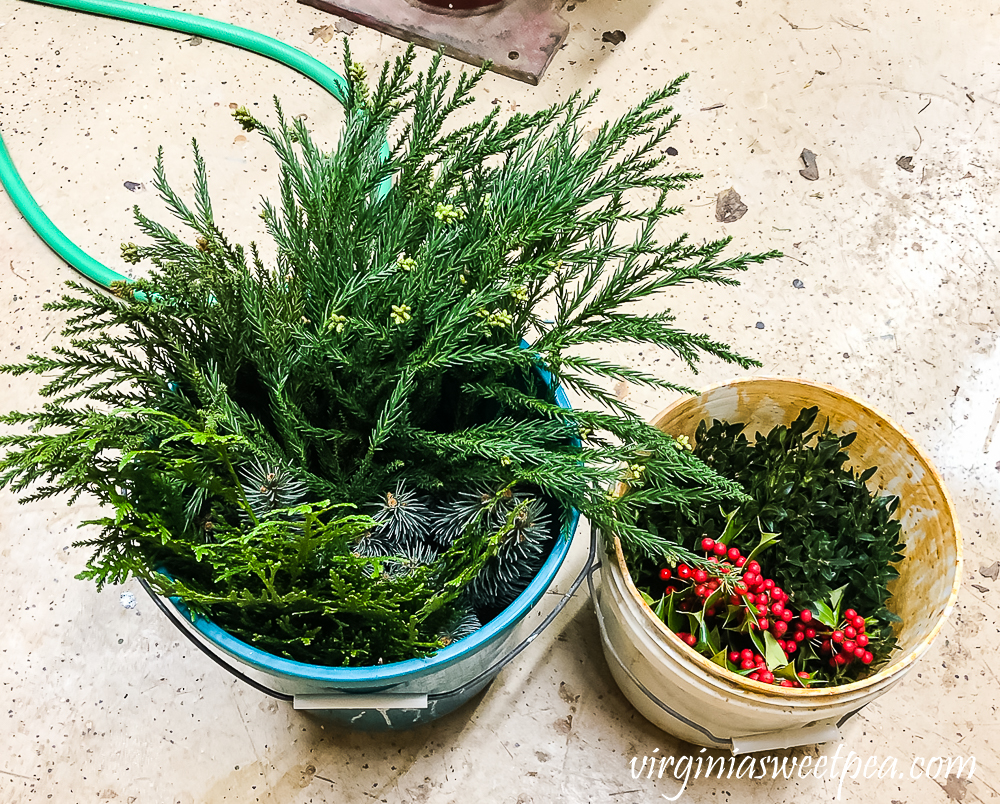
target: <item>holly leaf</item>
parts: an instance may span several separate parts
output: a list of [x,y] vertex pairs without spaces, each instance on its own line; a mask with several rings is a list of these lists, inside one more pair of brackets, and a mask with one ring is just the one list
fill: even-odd
[[768,670],[773,672],[778,668],[786,664],[788,660],[773,634],[769,631],[763,631],[763,638],[765,649],[763,653]]
[[729,669],[729,663],[727,657],[727,650],[720,650],[711,657],[711,661],[716,664],[725,669]]
[[761,539],[751,552],[746,558],[746,563],[748,563],[756,558],[759,553],[771,545],[779,541],[779,534],[776,533],[766,532],[758,520],[758,525],[761,530]]
[[838,618],[830,606],[822,602],[817,602],[811,606],[815,617],[824,625],[832,629],[836,629],[838,622]]
[[671,593],[668,597],[666,624],[675,633],[683,629],[683,619],[676,609],[676,600],[675,593]]
[[656,617],[664,622],[667,609],[667,602],[666,595],[663,595],[653,608],[653,611]]
[[[839,622],[840,616],[840,606],[845,592],[848,587],[848,583],[831,592],[829,598],[830,602],[830,606],[833,610],[836,621]],[[836,627],[836,622],[835,624],[831,627]]]

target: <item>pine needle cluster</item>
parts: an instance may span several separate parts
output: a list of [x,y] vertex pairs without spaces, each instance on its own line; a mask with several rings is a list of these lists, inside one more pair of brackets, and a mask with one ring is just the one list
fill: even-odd
[[[774,254],[720,256],[728,240],[694,244],[683,235],[660,243],[663,220],[678,213],[667,196],[698,176],[662,170],[666,138],[678,119],[668,104],[682,78],[654,92],[584,142],[582,124],[597,98],[576,94],[550,108],[501,120],[497,106],[469,125],[449,129],[452,114],[468,105],[482,72],[450,77],[437,57],[417,73],[413,49],[384,67],[372,86],[347,52],[346,121],[333,151],[320,149],[301,120],[287,121],[278,103],[273,127],[239,109],[238,123],[266,139],[281,161],[277,197],[261,214],[278,256],[266,265],[255,247],[232,244],[215,222],[205,162],[194,144],[194,199],[184,200],[169,184],[161,151],[155,166],[155,188],[184,229],[179,233],[134,211],[144,244],[125,243],[122,257],[149,265],[145,278],[115,286],[113,296],[80,284],[48,307],[65,315],[66,344],[0,371],[47,375],[42,409],[0,417],[24,433],[1,436],[0,483],[32,499],[88,493],[109,507],[84,575],[102,586],[134,575],[208,613],[225,628],[278,654],[330,664],[368,664],[424,655],[468,633],[510,602],[536,572],[573,507],[641,552],[665,553],[674,548],[635,526],[635,499],[668,499],[684,506],[741,494],[605,389],[619,381],[674,391],[681,386],[637,369],[587,355],[598,347],[637,343],[669,350],[693,368],[703,354],[748,367],[753,363],[719,342],[678,329],[670,312],[637,313],[636,305],[689,281],[736,285],[733,274]],[[618,500],[607,492],[623,474],[646,494]],[[556,401],[557,384],[590,404],[569,412]]]

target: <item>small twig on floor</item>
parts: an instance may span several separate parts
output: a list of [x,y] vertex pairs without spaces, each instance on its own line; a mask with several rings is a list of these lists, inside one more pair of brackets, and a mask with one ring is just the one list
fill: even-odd
[[786,254],[782,254],[783,258],[793,259],[794,260],[802,264],[803,265],[808,266],[808,263],[800,259],[793,256]]
[[988,453],[990,447],[998,425],[1000,422],[1000,399],[998,399],[993,418],[988,430],[986,438],[983,447],[983,453]]
[[870,32],[870,29],[865,28],[860,25],[853,24],[846,21],[840,18],[834,18],[835,22],[844,27],[855,30],[866,32]]
[[818,30],[824,26],[822,26],[805,28],[800,26],[793,23],[783,16],[782,14],[777,15],[782,18],[793,30]]
[[13,777],[25,779],[34,781],[34,777],[27,776],[3,770],[0,770],[0,773]]
[[717,103],[700,109],[703,111],[708,111],[722,108],[726,105],[723,103]]
[[27,281],[21,275],[17,274],[15,270],[14,269],[13,260],[11,260],[10,263],[10,270],[12,274],[21,279],[23,280],[21,281]]
[[921,113],[928,108],[932,101],[932,99],[928,99],[927,103],[925,105],[918,113],[919,114]]
[[336,783],[335,781],[326,777],[324,777],[318,774],[315,774],[314,777],[328,782],[335,785]]
[[918,145],[914,150],[914,154],[918,151],[922,144],[922,136],[919,130],[915,125],[914,127],[915,130],[918,135],[919,141]]

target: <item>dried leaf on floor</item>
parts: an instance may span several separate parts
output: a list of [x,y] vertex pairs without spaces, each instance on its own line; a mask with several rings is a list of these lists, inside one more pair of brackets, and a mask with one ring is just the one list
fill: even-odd
[[913,157],[909,156],[902,156],[897,159],[896,164],[902,169],[908,172],[913,172],[915,167],[913,164]]
[[808,180],[813,181],[818,180],[820,176],[817,163],[816,155],[810,149],[803,149],[800,155],[800,157],[805,167],[799,171],[800,175]]
[[719,193],[716,200],[716,217],[717,221],[725,223],[732,223],[739,220],[747,212],[748,208],[742,201],[738,193],[732,187]]
[[980,567],[979,571],[981,576],[989,578],[995,581],[1000,577],[1000,561],[995,561],[992,565]]
[[337,32],[345,35],[349,35],[357,29],[358,25],[356,22],[346,19],[338,19],[335,24],[335,28]]
[[618,45],[626,40],[626,35],[624,31],[620,30],[616,30],[612,31],[605,31],[602,36],[602,41],[614,45]]
[[980,592],[981,593],[985,593],[989,591],[989,589],[980,585],[976,584],[971,584],[972,588]]
[[333,25],[325,25],[311,29],[310,34],[313,38],[311,43],[315,43],[316,39],[320,39],[325,43],[329,43],[336,32]]

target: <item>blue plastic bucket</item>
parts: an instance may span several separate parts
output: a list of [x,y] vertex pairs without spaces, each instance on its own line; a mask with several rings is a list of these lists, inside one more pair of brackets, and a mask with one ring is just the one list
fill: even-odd
[[[518,648],[515,631],[551,586],[569,550],[580,515],[574,510],[537,575],[511,605],[474,633],[438,651],[434,656],[368,667],[334,667],[308,664],[270,654],[239,640],[209,620],[197,615],[192,622],[187,608],[178,597],[170,600],[209,646],[264,676],[269,687],[292,697],[294,706],[351,728],[366,730],[408,729],[452,712],[487,686],[502,669],[504,657]],[[557,404],[570,410],[570,402],[561,388],[556,389]],[[551,381],[547,371],[539,369],[545,382]]]

